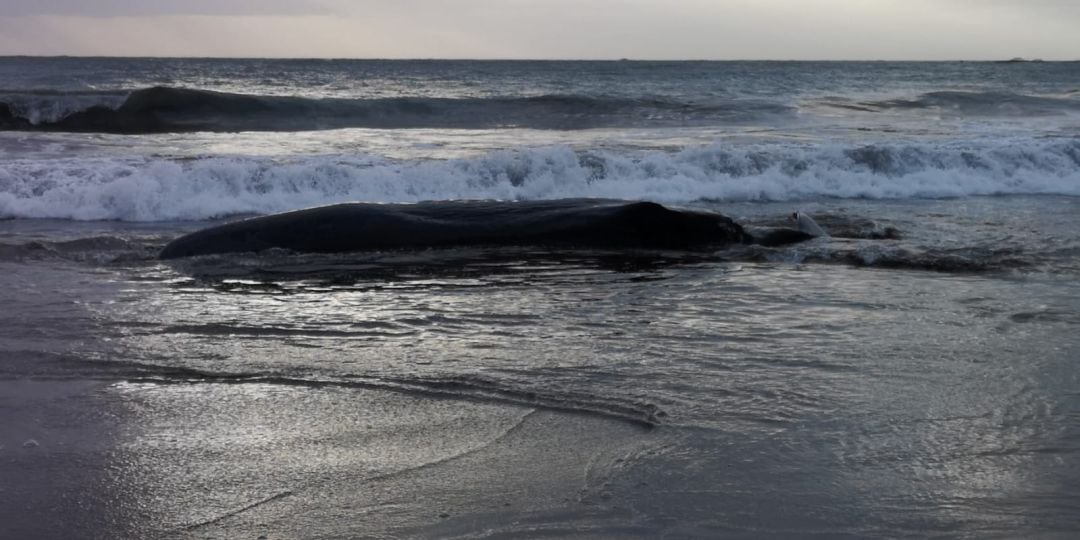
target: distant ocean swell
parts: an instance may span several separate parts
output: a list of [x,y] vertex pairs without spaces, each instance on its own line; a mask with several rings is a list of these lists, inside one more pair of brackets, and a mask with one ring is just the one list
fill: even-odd
[[269,158],[215,157],[180,161],[147,157],[53,160],[11,159],[0,162],[0,218],[43,218],[142,221],[202,220],[238,214],[261,214],[344,201],[405,202],[444,199],[484,199],[527,200],[578,197],[641,199],[670,203],[700,201],[790,201],[818,198],[937,198],[1001,194],[1052,194],[1080,196],[1080,139],[983,142],[978,146],[943,145],[837,146],[793,146],[771,145],[729,147],[719,143],[672,153],[656,151],[630,155],[601,151],[580,152],[563,147],[500,151],[477,157],[440,161],[401,162],[366,156],[319,156],[283,161]]
[[739,122],[771,114],[792,114],[794,109],[788,105],[751,99],[690,103],[655,97],[625,98],[572,95],[547,95],[520,97],[454,98],[413,97],[362,99],[248,95],[179,88],[155,87],[126,93],[108,92],[98,93],[80,92],[0,93],[0,130],[22,130],[117,133],[126,134],[207,131],[297,131],[348,128],[441,128],[486,129],[508,127],[544,129],[577,129],[650,125],[682,125],[695,122]]
[[1072,94],[1057,96],[1037,96],[1000,92],[935,91],[922,94],[913,98],[905,98],[871,101],[860,101],[842,97],[824,98],[821,103],[834,107],[864,112],[881,112],[891,110],[932,110],[966,116],[1041,116],[1070,113],[1080,113],[1080,101]]

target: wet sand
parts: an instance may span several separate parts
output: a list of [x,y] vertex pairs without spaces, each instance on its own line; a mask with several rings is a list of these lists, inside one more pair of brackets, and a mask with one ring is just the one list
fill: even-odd
[[635,534],[634,518],[609,489],[625,458],[655,444],[655,430],[610,419],[504,405],[426,397],[372,389],[317,388],[263,384],[189,384],[111,381],[0,380],[0,538],[307,538],[499,536],[603,536]]

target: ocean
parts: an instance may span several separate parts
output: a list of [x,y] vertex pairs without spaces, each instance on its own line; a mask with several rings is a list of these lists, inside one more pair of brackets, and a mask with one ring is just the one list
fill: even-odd
[[[157,59],[0,57],[0,417],[0,537],[415,537],[732,538],[1072,537],[1080,526],[1080,62],[740,62]],[[794,210],[812,215],[829,236],[783,247],[741,246],[704,252],[480,246],[332,254],[269,252],[158,260],[163,245],[183,234],[235,219],[342,202],[408,203],[439,200],[535,201],[566,198],[641,200],[723,214],[748,227],[783,227]]]

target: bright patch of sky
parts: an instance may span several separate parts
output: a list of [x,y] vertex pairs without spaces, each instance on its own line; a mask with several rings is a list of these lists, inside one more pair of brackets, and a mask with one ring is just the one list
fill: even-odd
[[1053,59],[1080,59],[1080,0],[288,0],[0,0],[0,54],[57,55],[420,58],[569,58],[718,59],[999,59],[1017,57]]

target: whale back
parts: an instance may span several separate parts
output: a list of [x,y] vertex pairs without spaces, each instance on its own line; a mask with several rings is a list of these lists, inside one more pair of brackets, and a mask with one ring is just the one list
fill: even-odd
[[163,259],[220,253],[255,252],[273,248],[322,253],[478,245],[525,245],[600,248],[703,249],[747,242],[751,239],[739,224],[724,216],[709,212],[671,209],[657,203],[583,199],[565,199],[550,201],[436,201],[407,204],[346,203],[242,220],[201,230],[178,238],[166,245],[158,257]]

